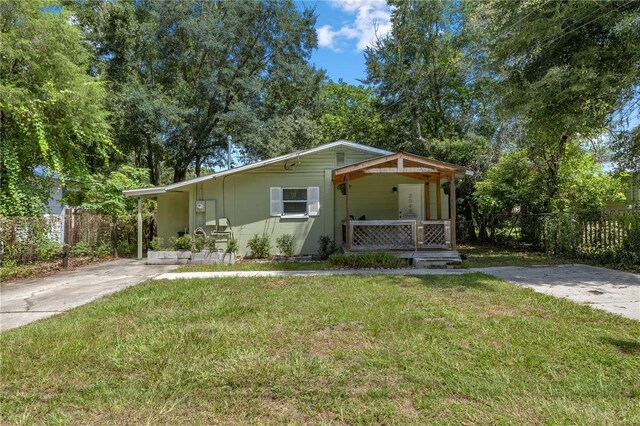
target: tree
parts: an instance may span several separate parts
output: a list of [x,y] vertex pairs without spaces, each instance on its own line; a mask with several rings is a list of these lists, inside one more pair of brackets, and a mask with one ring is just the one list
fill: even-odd
[[103,84],[99,79],[88,74],[90,53],[83,44],[81,31],[64,10],[56,12],[49,9],[49,2],[9,0],[0,2],[0,44],[2,48],[0,66],[0,187],[0,215],[36,215],[42,213],[48,200],[51,178],[56,174],[64,183],[69,179],[79,179],[107,164],[111,145],[109,134],[110,129],[105,104],[106,95]]
[[92,209],[112,219],[113,223],[112,231],[113,249],[114,256],[118,257],[118,243],[119,239],[118,230],[119,222],[128,214],[133,214],[136,210],[137,200],[123,195],[123,190],[148,186],[148,170],[136,168],[129,166],[124,166],[108,175],[100,174],[89,176],[74,189],[65,194],[65,202],[71,206],[77,206]]
[[[536,163],[532,161],[524,150],[517,150],[504,154],[496,166],[489,170],[484,181],[478,183],[476,194],[480,207],[490,214],[509,213],[517,210],[525,214],[545,212],[546,202],[545,193],[539,190],[544,186],[545,175],[538,172]],[[566,161],[562,162],[558,174],[559,185],[551,207],[553,211],[585,210],[602,208],[606,201],[622,198],[620,179],[603,172],[591,153],[579,146],[571,144]]]
[[476,182],[482,179],[485,172],[497,157],[494,147],[502,141],[500,129],[491,110],[492,102],[488,94],[487,76],[474,62],[475,39],[468,36],[468,24],[473,4],[466,2],[431,1],[392,1],[392,29],[389,35],[379,39],[365,53],[367,68],[367,82],[373,85],[381,104],[379,111],[385,124],[384,137],[387,149],[412,151],[439,160],[470,166],[477,173],[471,178],[465,178],[457,188],[458,212],[468,221],[480,219],[476,200],[473,196]]
[[374,86],[381,101],[385,118],[392,117],[402,121],[401,127],[411,129],[411,136],[402,144],[413,148],[412,150],[432,155],[432,141],[461,136],[467,133],[477,133],[481,129],[477,126],[482,116],[479,112],[480,85],[472,79],[474,71],[469,57],[464,54],[471,46],[463,31],[469,12],[466,2],[418,1],[390,1],[394,8],[391,17],[392,29],[389,35],[376,41],[373,47],[366,49],[367,82]]
[[380,103],[372,88],[368,87],[350,85],[341,80],[337,83],[331,81],[322,85],[320,98],[321,112],[319,119],[319,137],[323,143],[339,140],[349,140],[373,146],[380,146],[384,143],[383,139],[384,127],[379,109]]
[[561,167],[570,152],[577,152],[579,144],[587,138],[600,138],[606,128],[616,127],[616,112],[629,110],[629,103],[637,103],[637,89],[640,82],[640,33],[637,29],[637,23],[640,18],[640,3],[636,1],[621,2],[605,1],[560,2],[543,0],[527,2],[498,0],[488,2],[478,9],[475,21],[480,44],[486,52],[487,70],[495,75],[499,112],[504,119],[521,121],[524,127],[523,137],[518,142],[543,178],[544,210],[550,210],[561,187]]
[[[135,1],[115,2],[96,0],[77,4],[78,14],[95,46],[97,62],[112,81],[118,101],[116,115],[125,126],[123,132],[118,134],[119,145],[135,153],[137,164],[142,164],[141,157],[145,151],[153,182],[158,180],[157,166],[161,158],[174,170],[173,181],[184,181],[191,166],[198,176],[203,165],[223,162],[215,155],[225,148],[228,135],[250,156],[260,156],[265,153],[266,140],[272,135],[265,130],[276,127],[280,120],[303,120],[324,75],[311,67],[307,61],[316,45],[315,18],[312,9],[299,10],[291,0],[269,0],[248,2],[190,1]],[[307,130],[303,130],[303,135],[284,135],[286,140],[280,142],[289,147],[308,143]]]

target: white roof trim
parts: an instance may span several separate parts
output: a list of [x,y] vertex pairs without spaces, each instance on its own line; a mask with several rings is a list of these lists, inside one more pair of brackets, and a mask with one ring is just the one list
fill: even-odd
[[127,190],[123,190],[123,194],[130,197],[137,197],[144,196],[161,194],[166,192],[165,187],[151,187],[149,188],[131,189]]
[[305,155],[314,153],[337,147],[344,147],[373,153],[381,155],[387,155],[392,154],[392,152],[360,144],[343,140],[337,141],[306,150],[296,152],[234,168],[176,183],[162,187],[143,188],[139,189],[125,190],[123,192],[125,196],[134,197],[159,194],[184,186],[198,183],[232,174],[266,166],[271,164]]

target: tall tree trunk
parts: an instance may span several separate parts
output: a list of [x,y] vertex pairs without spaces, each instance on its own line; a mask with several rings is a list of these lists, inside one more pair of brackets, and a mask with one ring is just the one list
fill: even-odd
[[560,180],[559,175],[559,170],[561,162],[565,155],[568,138],[568,134],[563,134],[558,144],[557,151],[551,155],[551,159],[547,162],[548,184],[547,196],[543,204],[545,212],[549,213],[551,210],[551,204],[558,192]]
[[412,120],[416,134],[417,141],[421,143],[425,149],[427,153],[431,156],[433,155],[432,152],[431,148],[426,139],[422,136],[421,125],[418,118],[417,114],[414,109],[414,111],[412,111]]
[[181,182],[185,180],[186,180],[187,170],[187,166],[180,165],[176,165],[175,167],[174,165],[174,183]]
[[196,156],[195,163],[195,173],[196,177],[200,177],[201,170],[201,166],[202,160],[200,156]]
[[147,167],[149,171],[149,175],[150,181],[152,185],[156,186],[160,184],[160,148],[157,144],[153,144],[150,140],[147,143],[147,150],[146,159]]
[[135,167],[139,168],[143,166],[142,155],[142,148],[140,145],[136,145],[134,149],[134,163]]

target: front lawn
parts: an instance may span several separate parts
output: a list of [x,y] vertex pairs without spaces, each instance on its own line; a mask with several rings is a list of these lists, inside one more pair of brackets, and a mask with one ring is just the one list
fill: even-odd
[[527,290],[481,274],[454,276],[356,276],[209,279],[148,282],[66,314],[1,334],[0,423],[121,424],[275,423],[468,424],[508,423],[517,424],[640,424],[640,328],[637,322]]

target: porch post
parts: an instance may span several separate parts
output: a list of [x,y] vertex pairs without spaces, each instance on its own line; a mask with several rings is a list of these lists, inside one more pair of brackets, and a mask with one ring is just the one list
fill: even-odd
[[350,203],[349,174],[346,174],[344,182],[345,184],[346,206],[346,232],[345,230],[347,249],[351,251],[352,245],[351,239],[350,216]]
[[436,198],[437,210],[437,214],[436,216],[437,220],[441,220],[442,218],[441,195],[441,189],[440,174],[438,174],[435,179],[436,185]]
[[142,208],[142,199],[143,198],[139,197],[137,207],[137,229],[138,233],[137,248],[137,258],[142,260],[143,252],[143,231]]
[[431,216],[430,211],[430,191],[429,180],[428,177],[425,181],[425,218],[426,220],[430,220]]
[[452,250],[456,250],[456,205],[455,182],[455,176],[453,173],[450,178],[450,185],[449,198],[450,204],[449,209],[449,213],[451,225],[450,224],[451,234],[451,246]]

